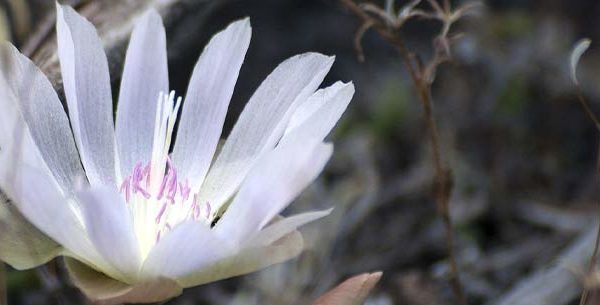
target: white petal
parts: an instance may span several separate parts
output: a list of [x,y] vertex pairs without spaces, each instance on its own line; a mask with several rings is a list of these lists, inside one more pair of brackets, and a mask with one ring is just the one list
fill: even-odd
[[333,63],[334,58],[315,53],[307,53],[290,58],[282,63],[264,80],[245,107],[214,164],[210,170],[200,192],[200,197],[203,202],[208,201],[216,211],[228,200],[237,189],[247,173],[261,153],[273,147],[281,137],[292,113],[302,101],[306,100],[316,89],[320,84]]
[[303,225],[329,215],[333,209],[330,209],[322,211],[313,211],[299,214],[279,220],[274,223],[269,225],[260,231],[257,236],[250,241],[251,244],[258,244],[266,246],[274,242]]
[[295,139],[284,145],[280,145],[270,152],[263,155],[251,170],[231,204],[214,229],[220,235],[239,243],[255,234],[265,226],[269,221],[283,210],[307,186],[317,177],[332,154],[333,148],[331,144],[325,144],[318,141],[302,139]]
[[145,164],[150,161],[151,156],[157,101],[160,91],[167,93],[169,89],[165,30],[160,15],[154,10],[150,10],[137,23],[132,33],[127,52],[119,96],[116,123],[116,135],[121,172],[121,177],[129,174],[138,162]]
[[115,142],[111,92],[107,60],[100,40],[93,25],[68,6],[61,6],[57,4],[57,31],[59,56],[65,93],[69,110],[69,116],[82,162],[91,185],[115,183]]
[[354,91],[354,86],[352,83],[346,84],[338,82],[327,88],[319,90],[312,95],[306,102],[300,105],[292,117],[288,126],[285,134],[280,143],[284,143],[289,139],[297,136],[301,133],[320,139],[324,139],[333,128],[343,114],[352,98]]
[[151,277],[161,276],[167,278],[176,279],[190,273],[194,270],[199,270],[232,253],[232,249],[226,240],[220,239],[217,236],[206,224],[200,222],[189,221],[180,224],[167,234],[153,247],[144,263],[142,270],[142,276]]
[[172,298],[181,294],[182,288],[175,282],[171,280],[163,278],[158,278],[145,282],[138,283],[134,285],[130,285],[111,278],[89,267],[82,263],[70,258],[66,258],[65,261],[72,282],[90,299],[96,304],[109,305],[114,305],[126,303],[159,303]]
[[8,198],[0,193],[0,233],[0,259],[17,269],[29,269],[45,263],[60,254],[62,247],[55,242],[28,222],[14,206],[8,202]]
[[12,187],[15,175],[18,173],[20,164],[25,163],[37,168],[52,177],[52,175],[41,155],[39,150],[32,137],[29,129],[23,118],[22,114],[17,103],[17,99],[4,79],[0,79],[0,120],[0,159],[0,181],[7,184],[0,184],[0,188],[10,197],[13,197]]
[[137,276],[141,262],[140,252],[130,213],[123,198],[117,191],[110,188],[105,188],[101,189],[89,189],[78,193],[78,197],[84,218],[87,232],[90,239],[95,246],[98,252],[114,267],[122,273],[130,280],[134,280]]
[[11,199],[22,214],[26,218],[41,231],[68,250],[72,256],[82,259],[113,276],[122,278],[121,273],[109,266],[88,238],[81,219],[77,205],[71,200],[63,196],[54,181],[48,176],[26,164],[20,164],[17,172],[10,181],[0,180],[0,185],[4,190],[5,186],[12,191],[8,193]]
[[[23,132],[31,137],[37,148],[27,148],[33,150],[25,153],[39,154],[42,158],[54,177],[65,191],[71,192],[76,181],[84,176],[66,114],[58,97],[52,86],[44,74],[28,59],[13,46],[4,41],[0,46],[0,65],[2,73],[0,77],[0,90],[4,91],[0,99],[0,106],[3,111],[0,115],[1,125],[10,124],[14,127],[17,122],[27,125],[28,132]],[[1,138],[8,135],[10,141],[14,141],[7,132],[9,126],[4,126]],[[1,149],[8,149],[9,142],[1,139],[0,144]],[[39,161],[26,160],[31,164]]]
[[242,63],[250,42],[251,34],[250,21],[246,18],[231,24],[223,31],[215,35],[205,48],[194,69],[190,82],[183,107],[182,115],[173,152],[173,161],[183,176],[189,179],[194,192],[198,191],[209,167],[219,141],[227,110]]
[[176,280],[182,286],[186,288],[249,273],[286,261],[300,254],[303,248],[303,238],[299,232],[294,231],[271,245],[264,247],[256,246],[243,249],[235,255],[227,257],[207,266],[203,269],[199,269],[191,272],[185,276]]

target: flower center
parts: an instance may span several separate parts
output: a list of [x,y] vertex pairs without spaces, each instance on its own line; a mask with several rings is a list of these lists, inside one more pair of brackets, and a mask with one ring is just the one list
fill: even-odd
[[175,101],[175,94],[172,90],[168,95],[161,92],[158,99],[151,160],[146,164],[140,161],[135,166],[131,174],[123,179],[120,188],[133,219],[135,229],[140,245],[141,255],[145,258],[153,246],[169,231],[176,225],[187,220],[199,220],[208,223],[211,211],[210,203],[200,203],[197,194],[191,194],[191,189],[188,180],[178,177],[176,169],[168,154],[173,130],[181,102],[180,96]]

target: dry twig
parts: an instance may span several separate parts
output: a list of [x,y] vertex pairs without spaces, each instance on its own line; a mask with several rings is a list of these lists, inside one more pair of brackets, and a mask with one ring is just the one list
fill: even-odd
[[7,294],[6,281],[5,276],[6,278],[5,271],[5,267],[4,263],[0,263],[0,305],[7,305]]
[[[443,1],[442,5],[433,0],[426,0],[432,10],[425,11],[417,8],[421,1],[415,0],[408,3],[396,13],[393,7],[394,1],[388,0],[385,10],[373,4],[358,5],[352,0],[340,0],[340,2],[354,14],[361,19],[362,25],[357,31],[354,43],[360,61],[364,60],[364,56],[360,41],[365,32],[371,28],[375,29],[379,35],[397,50],[405,65],[408,70],[422,105],[425,115],[435,172],[435,183],[434,194],[439,214],[443,220],[451,270],[450,279],[455,297],[459,304],[467,304],[460,279],[456,259],[452,220],[449,211],[449,204],[453,183],[452,172],[441,151],[439,131],[433,111],[431,92],[431,86],[438,66],[451,58],[450,45],[454,39],[448,37],[451,25],[465,15],[471,12],[475,5],[471,4],[452,10],[448,0]],[[406,47],[399,33],[399,29],[410,19],[415,17],[433,19],[441,21],[443,25],[439,35],[434,40],[435,53],[432,59],[424,65],[419,58]]]
[[[592,42],[588,39],[583,39],[577,43],[571,54],[570,59],[571,78],[575,86],[578,100],[589,119],[593,122],[598,131],[600,131],[600,122],[588,103],[583,94],[583,92],[579,84],[577,77],[577,66],[580,59],[583,54],[589,47]],[[591,275],[595,267],[600,243],[600,223],[597,229],[593,252],[590,258],[588,269],[588,276]],[[584,287],[580,300],[580,305],[586,305],[589,291],[587,287]],[[600,178],[600,143],[598,147],[596,170]]]

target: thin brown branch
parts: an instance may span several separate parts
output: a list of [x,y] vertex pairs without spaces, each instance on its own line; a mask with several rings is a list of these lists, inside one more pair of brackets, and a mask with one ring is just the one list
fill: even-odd
[[[596,264],[595,263],[597,259],[600,246],[600,222],[597,229],[595,241],[594,248],[589,264],[588,269],[588,275],[592,273],[594,269]],[[581,296],[579,305],[585,305],[587,304],[587,300],[589,293],[589,289],[586,287],[584,287]],[[599,148],[598,153],[599,158],[598,160],[600,161],[600,146]],[[598,165],[600,165],[599,161]]]
[[7,305],[7,293],[6,280],[5,267],[4,263],[0,262],[0,305]]
[[367,30],[373,26],[374,25],[370,22],[365,22],[357,31],[355,35],[354,42],[354,47],[356,51],[358,59],[361,63],[365,61],[364,51],[362,47],[362,39]]
[[576,90],[577,98],[589,119],[594,123],[597,130],[600,131],[600,121],[597,117],[593,112],[590,107],[589,104],[584,97],[580,86],[576,84]]
[[442,158],[439,131],[433,112],[433,108],[429,85],[424,85],[423,80],[419,86],[419,94],[425,114],[429,133],[430,143],[435,169],[435,189],[434,191],[438,212],[442,218],[445,229],[445,237],[449,260],[450,268],[450,281],[456,298],[458,303],[464,305],[468,304],[465,296],[463,290],[459,275],[459,271],[457,263],[455,249],[454,230],[449,208],[450,202],[450,197],[453,185],[452,171],[446,161]]
[[[443,220],[450,267],[450,281],[457,303],[463,305],[467,304],[460,279],[456,258],[453,226],[449,211],[449,202],[453,184],[452,173],[447,163],[442,156],[439,131],[433,111],[430,82],[427,77],[432,71],[424,71],[423,65],[419,64],[416,56],[406,48],[404,42],[395,29],[391,28],[382,21],[375,18],[365,12],[361,7],[351,0],[340,0],[340,2],[359,18],[363,23],[368,25],[376,30],[380,36],[396,49],[406,65],[424,110],[428,132],[435,172],[435,183],[434,194],[438,212]],[[442,10],[435,1],[429,0],[432,6]],[[437,55],[433,62],[438,60]],[[359,31],[362,35],[365,31]]]
[[[576,90],[578,99],[584,110],[590,119],[595,125],[600,132],[600,123],[596,115],[592,112],[591,108],[584,97],[580,86],[576,83]],[[593,252],[589,262],[588,271],[588,275],[592,273],[596,265],[596,263],[600,246],[600,222],[598,226]],[[589,293],[589,289],[585,286],[581,295],[580,301],[580,305],[586,305]],[[597,156],[597,160],[596,169],[598,177],[600,177],[600,143],[599,143]],[[600,211],[600,205],[599,208],[599,213]]]

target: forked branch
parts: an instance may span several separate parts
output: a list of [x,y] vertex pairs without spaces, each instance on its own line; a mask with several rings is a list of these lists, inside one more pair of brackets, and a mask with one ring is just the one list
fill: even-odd
[[[398,52],[408,71],[424,111],[428,134],[435,171],[435,183],[434,194],[438,212],[444,223],[447,248],[450,264],[450,281],[457,303],[464,305],[468,304],[460,280],[456,256],[452,221],[449,207],[453,181],[452,171],[441,149],[439,130],[434,113],[431,92],[431,86],[435,77],[437,67],[451,58],[450,48],[456,37],[449,37],[450,28],[453,24],[464,16],[472,13],[480,5],[476,3],[470,3],[452,11],[449,1],[445,0],[440,4],[434,0],[426,0],[429,6],[427,10],[419,8],[422,0],[412,0],[397,11],[394,8],[394,0],[387,0],[385,8],[381,8],[371,3],[359,5],[352,0],[339,0],[342,4],[362,21],[362,25],[357,31],[354,43],[359,59],[364,60],[363,49],[360,42],[366,31],[372,28]],[[407,48],[399,32],[400,28],[412,18],[422,18],[440,21],[442,25],[440,32],[433,42],[434,52],[433,58],[425,64],[412,52]]]

